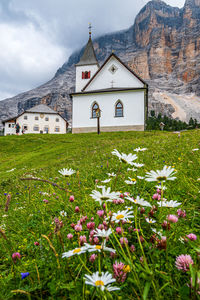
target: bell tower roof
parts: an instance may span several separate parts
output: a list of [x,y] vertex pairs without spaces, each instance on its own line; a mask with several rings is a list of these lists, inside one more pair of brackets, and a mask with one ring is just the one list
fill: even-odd
[[76,65],[76,66],[93,65],[95,64],[99,66],[94,49],[93,44],[91,37],[91,24],[89,24],[89,39],[87,44],[84,50],[84,52],[80,60]]

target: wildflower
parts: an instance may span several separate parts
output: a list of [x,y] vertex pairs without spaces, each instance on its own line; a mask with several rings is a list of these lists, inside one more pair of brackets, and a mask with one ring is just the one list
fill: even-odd
[[158,182],[162,181],[165,182],[167,180],[174,180],[177,178],[172,176],[176,173],[174,168],[170,167],[164,166],[162,170],[152,171],[146,173],[145,180],[150,182],[154,181],[158,181]]
[[[119,290],[120,288],[113,286],[113,287],[109,284],[116,281],[116,279],[114,279],[110,273],[106,272],[107,273],[102,272],[101,275],[100,275],[98,271],[97,272],[92,274],[93,275],[85,275],[84,280],[85,278],[85,283],[101,289],[103,292],[105,289],[109,291]],[[107,288],[106,286],[107,284]]]
[[115,254],[115,250],[111,248],[109,248],[105,246],[103,245],[105,244],[99,245],[91,245],[86,243],[85,246],[87,251],[91,252],[98,251],[98,252],[105,251],[114,252]]
[[21,278],[22,280],[29,276],[31,274],[28,272],[23,272],[25,273],[21,273]]
[[134,218],[133,214],[132,216],[133,211],[124,210],[122,211],[118,211],[117,213],[113,213],[111,220],[112,221],[116,222],[114,223],[119,223],[120,221],[124,221],[129,222],[129,218]]
[[39,242],[37,241],[35,242],[34,243],[35,246],[39,246]]
[[130,153],[127,155],[123,153],[121,154],[117,151],[119,150],[113,149],[115,150],[111,153],[116,156],[120,159],[120,161],[128,164],[133,165],[133,161],[137,159],[137,155],[134,154],[134,155]]
[[137,147],[139,148],[134,149],[135,152],[146,151],[147,149],[148,148],[143,148]]
[[[200,149],[196,148],[194,149],[191,150],[193,151],[198,151]],[[7,170],[7,172],[8,172],[8,171]]]
[[75,173],[77,171],[74,171],[74,170],[70,168],[71,169],[62,168],[64,169],[59,170],[58,172],[62,175],[66,177],[68,177]]
[[161,240],[157,239],[157,248],[160,250],[166,250],[167,244],[167,240],[165,236],[163,236],[162,235]]
[[196,240],[197,238],[197,236],[195,234],[191,233],[185,236],[190,239],[192,241]]
[[170,223],[169,223],[165,220],[161,225],[164,230],[170,230]]
[[103,230],[104,229],[104,225],[103,224],[99,224],[98,227],[98,229]]
[[21,256],[19,252],[16,252],[12,254],[12,259],[15,264],[17,260],[18,258],[20,261],[21,257]]
[[67,252],[65,252],[62,254],[62,258],[66,258],[65,257],[67,258],[77,254],[78,255],[79,255],[86,252],[87,248],[86,250],[86,247],[79,247],[81,248],[76,248]]
[[171,200],[169,201],[164,200],[164,201],[159,202],[158,205],[160,207],[165,207],[172,208],[177,207],[181,205],[181,203],[179,203],[176,201]]
[[103,217],[104,213],[104,210],[98,210],[97,213],[99,217]]
[[70,232],[67,236],[67,237],[70,241],[73,237],[73,236]]
[[133,168],[127,168],[127,171],[131,171],[134,172],[138,170],[134,168]]
[[108,183],[112,180],[111,179],[107,179],[100,182],[104,183]]
[[80,224],[78,224],[74,226],[75,231],[82,231],[82,225]]
[[125,180],[125,183],[129,185],[135,185],[136,183],[136,179],[134,178],[127,177],[129,178],[129,180]]
[[161,195],[158,193],[155,194],[151,197],[155,200],[159,200],[158,201],[161,199]]
[[43,202],[48,203],[50,202],[46,199],[43,199]]
[[79,237],[80,244],[81,246],[85,243],[87,242],[86,236],[84,235]]
[[133,166],[137,167],[135,168],[140,168],[144,166],[144,164],[137,163],[133,163]]
[[130,247],[130,251],[133,252],[136,250],[134,245],[131,245]]
[[117,234],[122,234],[122,228],[121,227],[117,227],[116,230]]
[[128,273],[124,271],[124,269],[125,265],[121,262],[115,262],[115,264],[113,264],[113,267],[114,277],[118,283],[122,283],[126,280],[127,274]]
[[180,217],[185,218],[186,217],[186,213],[185,210],[178,209],[177,212],[179,219]]
[[95,233],[94,236],[97,237],[108,238],[111,233],[112,235],[112,230],[110,228],[107,230],[103,229],[101,230],[97,228],[94,232]]
[[115,177],[117,175],[113,173],[108,173],[106,174],[110,177]]
[[127,244],[128,246],[128,239],[125,237],[121,237],[120,240],[120,244],[123,245]]
[[73,195],[70,195],[69,200],[70,202],[74,202],[74,198],[75,199]]
[[96,254],[92,254],[89,259],[89,261],[93,263],[98,256]]
[[67,215],[67,214],[64,210],[60,212],[60,214],[62,217],[66,217]]
[[98,245],[99,243],[99,238],[98,237],[94,237],[93,241],[94,243],[94,244]]
[[[161,193],[161,185],[156,185],[155,187],[157,188],[157,192],[160,193]],[[166,185],[165,187],[164,185],[162,188],[163,191],[167,189]],[[158,192],[158,190],[159,190],[159,191]]]
[[175,215],[168,215],[167,217],[168,221],[172,222],[173,223],[179,222],[178,221],[178,217]]
[[126,197],[126,199],[134,203],[142,206],[151,207],[150,203],[146,201],[142,198],[141,199],[138,195],[136,198],[137,199],[134,199],[130,197]]
[[78,213],[80,212],[80,210],[78,206],[75,207],[75,212]]
[[194,264],[194,263],[190,255],[186,255],[182,254],[183,255],[178,256],[176,259],[175,265],[177,269],[182,270],[185,272],[189,271],[189,266]]
[[146,218],[146,222],[147,222],[151,224],[156,223],[156,221],[152,219],[148,218]]
[[101,194],[99,191],[93,190],[91,195],[90,193],[90,195],[94,200],[99,202],[100,205],[102,205],[102,202],[105,201],[112,201],[114,199],[118,198],[120,194],[119,192],[110,192],[110,188],[109,186],[107,190],[103,185],[102,189],[102,190]]
[[137,176],[137,178],[142,180],[146,178],[142,176]]
[[88,222],[87,224],[87,228],[91,230],[93,230],[95,227],[95,223],[93,222]]

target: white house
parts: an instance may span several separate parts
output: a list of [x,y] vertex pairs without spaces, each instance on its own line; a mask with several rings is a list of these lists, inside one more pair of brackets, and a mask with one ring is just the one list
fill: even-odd
[[75,93],[71,93],[72,103],[72,133],[78,133],[95,132],[97,129],[97,121],[96,110],[100,108],[100,125],[101,131],[121,131],[144,130],[148,111],[148,85],[136,74],[129,68],[113,53],[106,60],[100,68],[94,51],[91,36],[90,36],[82,57],[76,67],[76,82]]
[[68,123],[60,114],[44,104],[40,104],[30,109],[25,111],[21,114],[16,117],[3,121],[4,127],[4,135],[11,135],[16,134],[16,128],[19,124],[20,129],[19,134],[26,133],[39,133],[62,134],[66,133],[66,130]]

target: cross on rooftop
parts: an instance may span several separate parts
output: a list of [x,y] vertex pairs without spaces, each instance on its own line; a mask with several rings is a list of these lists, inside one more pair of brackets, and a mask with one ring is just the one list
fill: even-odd
[[89,38],[91,38],[91,33],[92,27],[90,22],[89,24],[89,28],[88,26],[89,32]]

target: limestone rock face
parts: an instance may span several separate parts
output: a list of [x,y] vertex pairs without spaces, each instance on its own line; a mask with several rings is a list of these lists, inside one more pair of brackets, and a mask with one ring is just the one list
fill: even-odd
[[[140,76],[149,84],[149,112],[151,109],[171,117],[187,121],[192,117],[200,121],[200,0],[186,0],[184,7],[180,9],[176,7],[172,7],[160,0],[152,0],[144,6],[137,16],[133,25],[127,30],[105,35],[94,40],[94,48],[100,65],[110,54],[112,50]],[[71,101],[69,94],[74,91],[75,79],[75,64],[79,62],[84,50],[84,46],[81,50],[72,54],[69,59],[56,73],[53,79],[41,86],[35,89],[6,100],[0,101],[0,120],[13,116],[39,103],[45,103],[56,109],[65,117],[70,121],[71,117]]]

